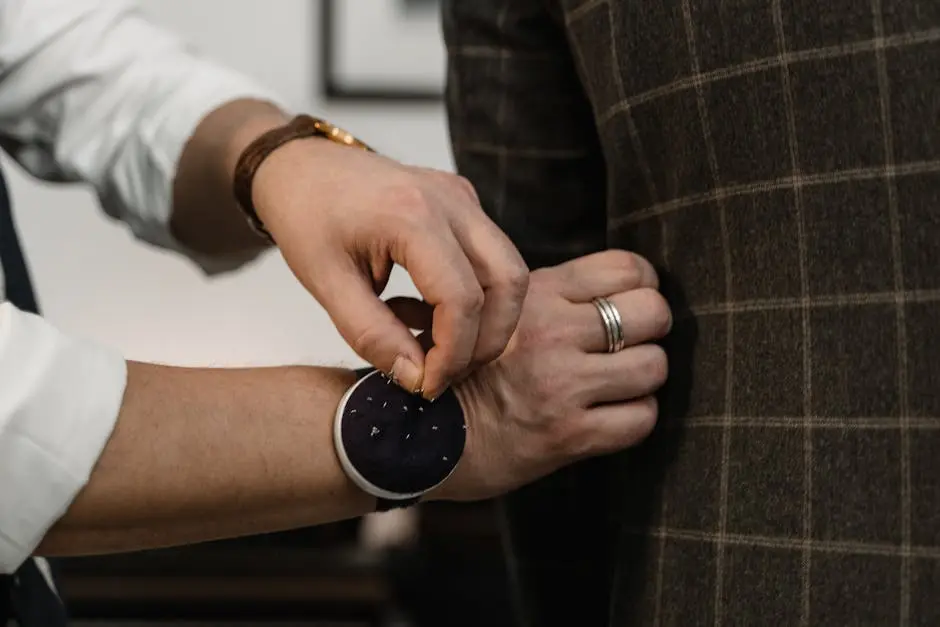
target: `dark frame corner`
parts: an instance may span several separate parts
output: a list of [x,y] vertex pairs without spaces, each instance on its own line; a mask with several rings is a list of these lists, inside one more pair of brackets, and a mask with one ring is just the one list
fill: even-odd
[[322,93],[328,102],[385,103],[430,103],[439,102],[444,98],[444,93],[434,90],[415,89],[357,88],[350,89],[342,86],[335,76],[334,53],[335,34],[332,27],[334,15],[333,3],[340,0],[320,0],[321,7],[320,22],[320,84]]

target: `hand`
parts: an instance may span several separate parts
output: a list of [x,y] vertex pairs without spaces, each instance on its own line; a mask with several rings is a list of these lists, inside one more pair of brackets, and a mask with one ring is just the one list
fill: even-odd
[[[342,336],[358,354],[412,392],[422,388],[426,398],[434,398],[452,382],[501,354],[515,329],[526,292],[529,273],[518,251],[482,210],[474,190],[465,179],[447,173],[403,165],[372,153],[315,138],[290,142],[272,153],[257,171],[253,188],[256,209],[295,275],[327,311]],[[379,300],[395,262],[406,269],[427,304],[433,308],[433,348],[426,354],[392,306]],[[414,312],[415,300],[403,304]]]
[[[518,327],[503,355],[454,388],[465,410],[468,425],[466,450],[452,477],[430,495],[431,499],[470,500],[488,498],[519,487],[579,459],[613,452],[638,444],[652,431],[657,417],[657,404],[652,394],[666,381],[667,359],[661,347],[647,342],[666,336],[671,326],[671,315],[667,303],[657,290],[658,279],[651,265],[641,257],[621,251],[607,251],[533,273]],[[606,295],[621,313],[627,347],[618,353],[606,354],[607,340],[601,318],[590,300]]]

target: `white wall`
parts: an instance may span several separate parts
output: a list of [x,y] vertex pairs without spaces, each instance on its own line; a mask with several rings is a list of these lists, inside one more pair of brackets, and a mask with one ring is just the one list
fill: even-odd
[[[123,226],[110,221],[98,210],[93,198],[84,188],[42,185],[7,167],[18,219],[46,316],[66,330],[105,341],[123,350],[128,358],[184,365],[229,365],[290,363],[355,364],[359,362],[338,336],[323,311],[296,282],[276,252],[239,273],[209,280],[199,275],[188,262],[134,241]],[[366,106],[329,107],[320,102],[316,37],[319,4],[311,0],[198,0],[142,0],[142,5],[155,19],[182,33],[207,54],[266,82],[297,108],[320,114],[353,130],[383,152],[412,163],[448,169],[452,167],[442,107],[435,105],[382,107]],[[405,274],[398,273],[389,289],[397,293],[414,292]]]

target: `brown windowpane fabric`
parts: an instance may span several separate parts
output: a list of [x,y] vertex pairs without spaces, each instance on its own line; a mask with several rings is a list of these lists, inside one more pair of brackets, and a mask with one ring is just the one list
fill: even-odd
[[934,0],[764,0],[450,0],[444,9],[449,58],[448,104],[457,166],[476,185],[485,208],[513,239],[533,268],[606,248],[634,249],[656,263],[678,322],[667,343],[672,378],[661,393],[661,423],[650,441],[634,450],[567,469],[505,499],[511,570],[518,585],[521,620],[526,626],[863,625],[937,625],[940,616],[940,366],[940,5]]

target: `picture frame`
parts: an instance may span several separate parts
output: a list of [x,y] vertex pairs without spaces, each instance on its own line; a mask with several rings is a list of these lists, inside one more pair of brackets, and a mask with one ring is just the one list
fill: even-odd
[[321,82],[323,94],[327,100],[390,102],[432,102],[442,100],[446,73],[446,53],[441,32],[440,17],[440,0],[374,0],[366,2],[346,0],[321,0],[320,32],[321,52]]

